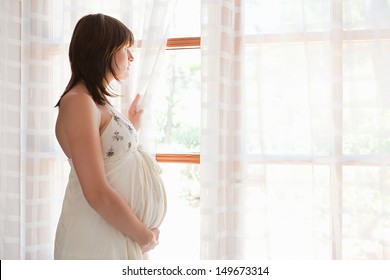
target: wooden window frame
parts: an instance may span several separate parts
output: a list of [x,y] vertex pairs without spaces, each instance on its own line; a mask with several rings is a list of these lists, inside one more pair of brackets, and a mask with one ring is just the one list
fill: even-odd
[[[164,163],[171,163],[192,164],[200,164],[200,153],[156,153],[156,158],[157,162]],[[179,38],[170,38],[167,40],[166,49],[169,50],[198,49],[200,48],[200,41],[201,41],[200,37],[183,37]]]

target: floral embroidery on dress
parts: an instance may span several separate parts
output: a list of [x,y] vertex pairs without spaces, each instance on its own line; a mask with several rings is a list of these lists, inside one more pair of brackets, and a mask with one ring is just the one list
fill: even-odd
[[117,141],[122,141],[123,140],[123,136],[119,135],[119,132],[117,131],[115,131],[115,134],[112,138]]
[[107,152],[106,154],[108,158],[109,157],[114,156],[115,153],[113,148],[111,145],[111,147]]
[[102,143],[102,148],[105,158],[109,158],[114,156],[118,156],[123,153],[127,152],[128,150],[132,150],[137,147],[138,136],[137,132],[132,123],[128,121],[128,119],[113,108],[109,108],[112,116],[111,120],[111,124],[107,128],[107,132],[103,134]]
[[120,117],[113,113],[112,112],[114,120],[121,128],[122,126],[120,121]]

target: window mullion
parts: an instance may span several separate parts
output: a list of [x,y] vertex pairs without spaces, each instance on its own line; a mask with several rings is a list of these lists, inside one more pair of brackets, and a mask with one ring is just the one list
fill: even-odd
[[342,177],[343,165],[341,161],[343,153],[342,143],[343,119],[343,46],[343,32],[342,1],[336,0],[332,0],[331,20],[332,24],[331,29],[331,58],[332,76],[331,80],[332,84],[332,122],[331,124],[333,136],[332,141],[332,158],[330,166],[330,208],[331,214],[330,219],[331,249],[331,255],[332,259],[342,259]]

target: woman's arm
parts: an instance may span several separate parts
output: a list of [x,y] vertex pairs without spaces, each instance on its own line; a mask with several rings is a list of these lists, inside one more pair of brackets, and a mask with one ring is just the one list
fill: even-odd
[[69,154],[80,182],[84,196],[91,207],[109,223],[124,234],[140,244],[141,248],[152,247],[157,243],[156,238],[156,234],[145,226],[137,217],[129,206],[114,189],[110,187],[106,179],[102,155],[99,130],[101,114],[91,97],[83,93],[72,94],[68,93],[68,96],[64,97],[60,106],[60,115],[62,135],[65,135]]

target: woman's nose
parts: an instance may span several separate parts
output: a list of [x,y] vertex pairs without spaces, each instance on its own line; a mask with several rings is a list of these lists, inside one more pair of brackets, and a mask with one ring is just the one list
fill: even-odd
[[129,61],[133,61],[134,59],[134,58],[131,52],[129,50],[128,52],[128,59]]

